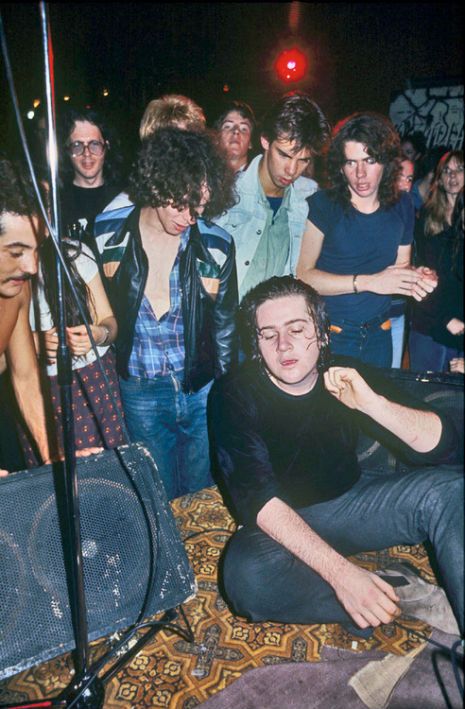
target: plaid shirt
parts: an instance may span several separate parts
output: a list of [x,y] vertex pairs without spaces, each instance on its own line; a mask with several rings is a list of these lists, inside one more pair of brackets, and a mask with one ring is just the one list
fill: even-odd
[[170,298],[170,309],[158,320],[145,294],[142,299],[135,325],[133,346],[128,365],[129,375],[144,378],[153,378],[157,376],[165,376],[171,373],[182,374],[184,369],[185,350],[184,345],[184,326],[181,305],[181,287],[179,277],[179,270],[180,257],[187,244],[188,238],[188,229],[181,236],[180,246],[169,278]]

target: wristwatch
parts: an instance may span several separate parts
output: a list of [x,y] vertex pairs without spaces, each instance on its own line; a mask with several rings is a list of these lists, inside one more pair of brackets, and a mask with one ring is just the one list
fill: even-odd
[[101,347],[107,345],[108,342],[110,338],[110,328],[106,325],[101,323],[100,327],[105,331],[105,335],[102,341],[98,343],[98,346]]

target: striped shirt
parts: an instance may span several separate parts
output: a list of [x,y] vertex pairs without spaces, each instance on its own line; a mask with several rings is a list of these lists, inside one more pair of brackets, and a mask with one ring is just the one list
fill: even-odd
[[135,324],[133,346],[128,365],[129,375],[143,378],[153,378],[157,376],[165,376],[171,373],[182,374],[184,369],[185,350],[184,345],[184,325],[182,315],[180,273],[180,257],[187,244],[189,231],[187,229],[181,236],[179,249],[169,277],[170,305],[169,311],[165,313],[158,320],[147,297],[143,296]]

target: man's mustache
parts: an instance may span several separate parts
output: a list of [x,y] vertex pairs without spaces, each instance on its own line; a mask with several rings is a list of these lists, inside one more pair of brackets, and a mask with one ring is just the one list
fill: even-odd
[[32,274],[22,274],[21,276],[17,276],[17,277],[14,276],[7,279],[9,281],[27,281],[31,279],[32,278]]

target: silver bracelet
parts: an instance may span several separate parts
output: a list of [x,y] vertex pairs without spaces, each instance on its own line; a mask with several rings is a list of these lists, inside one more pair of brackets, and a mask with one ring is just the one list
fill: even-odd
[[101,347],[106,346],[108,342],[111,334],[110,329],[107,325],[103,324],[99,326],[104,329],[105,333],[105,335],[103,339],[100,343],[97,343],[97,346]]
[[359,293],[357,285],[357,282],[358,274],[355,274],[353,277],[353,281],[352,283],[353,287],[353,291],[356,295],[357,294]]

